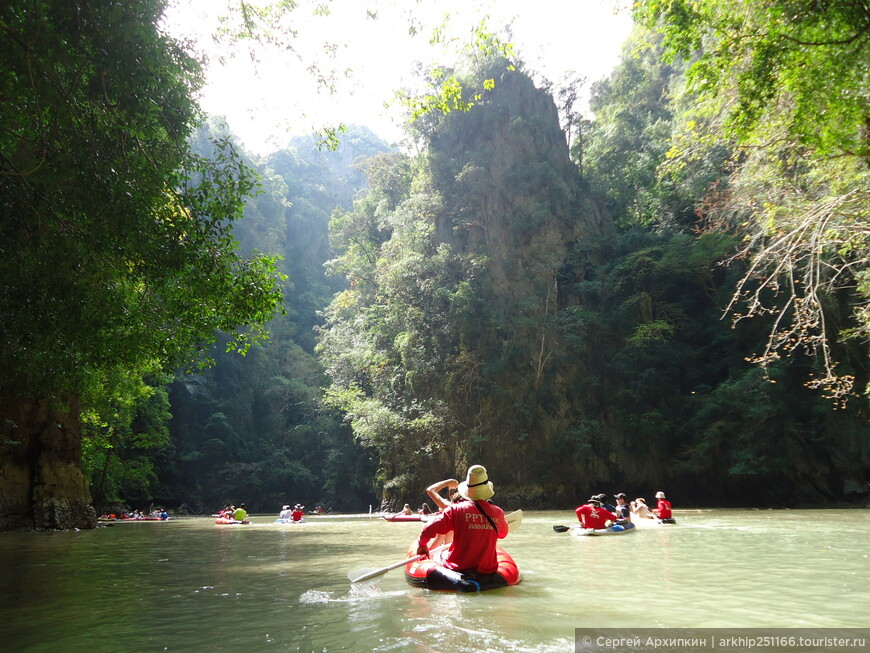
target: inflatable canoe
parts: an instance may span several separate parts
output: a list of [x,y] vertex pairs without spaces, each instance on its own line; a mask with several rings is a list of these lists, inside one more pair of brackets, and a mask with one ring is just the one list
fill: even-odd
[[395,522],[414,522],[427,521],[429,516],[418,514],[408,514],[399,513],[395,514],[382,516],[386,521]]
[[663,519],[637,518],[633,522],[638,529],[660,528],[663,525],[671,525],[676,524],[676,520],[672,517]]
[[623,524],[615,524],[609,527],[600,529],[585,529],[581,527],[574,527],[571,529],[572,535],[585,537],[587,536],[610,535],[620,535],[633,532],[636,530],[634,523],[627,523]]
[[303,518],[299,520],[287,519],[277,518],[274,523],[281,524],[299,524],[304,523],[304,518]]
[[170,521],[169,516],[165,519],[161,518],[147,517],[142,518],[98,518],[98,522],[105,523],[127,523],[150,522],[161,522]]
[[234,519],[222,517],[215,518],[215,524],[222,525],[232,525],[251,524],[248,520],[239,521]]
[[[405,565],[405,579],[411,586],[433,590],[464,592],[476,592],[519,584],[522,579],[521,572],[509,554],[497,546],[498,571],[492,574],[463,574],[445,567],[441,563],[450,548],[432,550],[429,558],[414,560]],[[409,553],[409,557],[415,557],[416,544]]]

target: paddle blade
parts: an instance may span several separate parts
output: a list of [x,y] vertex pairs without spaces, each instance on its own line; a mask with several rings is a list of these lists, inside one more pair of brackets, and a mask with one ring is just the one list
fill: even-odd
[[509,528],[509,532],[512,532],[519,528],[522,522],[523,515],[523,511],[520,509],[510,513],[505,516]]

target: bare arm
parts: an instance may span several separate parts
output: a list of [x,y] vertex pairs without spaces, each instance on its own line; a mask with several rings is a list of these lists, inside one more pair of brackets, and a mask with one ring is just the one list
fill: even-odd
[[429,486],[426,491],[429,496],[438,507],[439,509],[443,509],[450,505],[449,500],[440,495],[440,491],[447,487],[457,488],[458,484],[458,480],[450,478],[450,479],[443,480]]

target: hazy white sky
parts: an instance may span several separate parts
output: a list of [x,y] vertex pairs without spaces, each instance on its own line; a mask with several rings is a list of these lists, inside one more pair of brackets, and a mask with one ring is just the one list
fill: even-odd
[[[211,37],[218,27],[217,16],[230,0],[176,0],[177,7],[167,15],[167,26],[172,34],[195,39],[210,61],[207,85],[200,103],[209,113],[225,116],[231,128],[251,152],[264,153],[280,148],[289,138],[343,122],[366,125],[390,143],[401,139],[401,115],[399,106],[385,107],[399,88],[418,86],[417,63],[454,65],[459,50],[470,40],[473,27],[485,19],[490,30],[497,31],[510,24],[517,53],[530,69],[557,83],[568,74],[582,74],[591,82],[607,75],[618,62],[622,46],[632,26],[625,0],[301,0],[289,26],[298,33],[293,42],[295,54],[275,48],[261,49],[255,65],[245,52],[221,65]],[[338,71],[333,93],[318,84],[307,68],[314,62],[321,69]],[[453,41],[438,47],[430,45],[431,32],[449,12],[446,34]],[[329,7],[329,15],[315,15],[311,9],[321,3]],[[408,34],[411,23],[419,27],[416,37]]]

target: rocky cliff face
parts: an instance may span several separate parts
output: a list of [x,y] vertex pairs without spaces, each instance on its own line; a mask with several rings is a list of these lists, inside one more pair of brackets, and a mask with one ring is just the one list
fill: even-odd
[[[518,495],[552,495],[559,478],[566,475],[568,465],[552,464],[543,448],[576,419],[575,400],[566,389],[583,370],[583,363],[567,353],[562,339],[573,327],[565,325],[567,302],[577,303],[560,285],[565,279],[564,270],[571,249],[614,232],[613,222],[593,196],[571,159],[552,96],[536,87],[527,75],[504,68],[490,72],[496,84],[471,111],[450,113],[430,138],[430,170],[445,207],[436,224],[437,239],[450,245],[459,256],[485,262],[485,272],[472,278],[481,308],[465,338],[479,371],[474,402],[468,402],[466,397],[446,397],[452,411],[462,415],[462,423],[475,425],[473,433],[463,434],[463,442],[473,441],[457,458],[483,462],[502,480],[502,487],[512,486]],[[575,273],[570,282],[583,281]],[[540,481],[549,476],[546,489]]]
[[454,115],[433,137],[431,143],[432,168],[439,188],[453,188],[445,197],[446,210],[438,223],[438,238],[462,251],[477,251],[491,256],[490,269],[493,274],[494,291],[521,295],[530,290],[527,283],[538,274],[528,270],[530,262],[560,265],[570,244],[585,237],[602,235],[613,231],[613,224],[598,202],[594,201],[576,166],[570,159],[565,136],[560,128],[556,106],[550,94],[536,88],[527,76],[519,72],[505,70],[499,74],[494,90],[468,112]]
[[91,505],[87,482],[81,470],[81,433],[78,425],[77,408],[74,404],[68,408],[47,400],[34,402],[20,401],[12,405],[8,400],[0,402],[0,447],[3,451],[0,457],[0,531],[20,528],[51,529],[94,528],[96,524],[96,516]]

